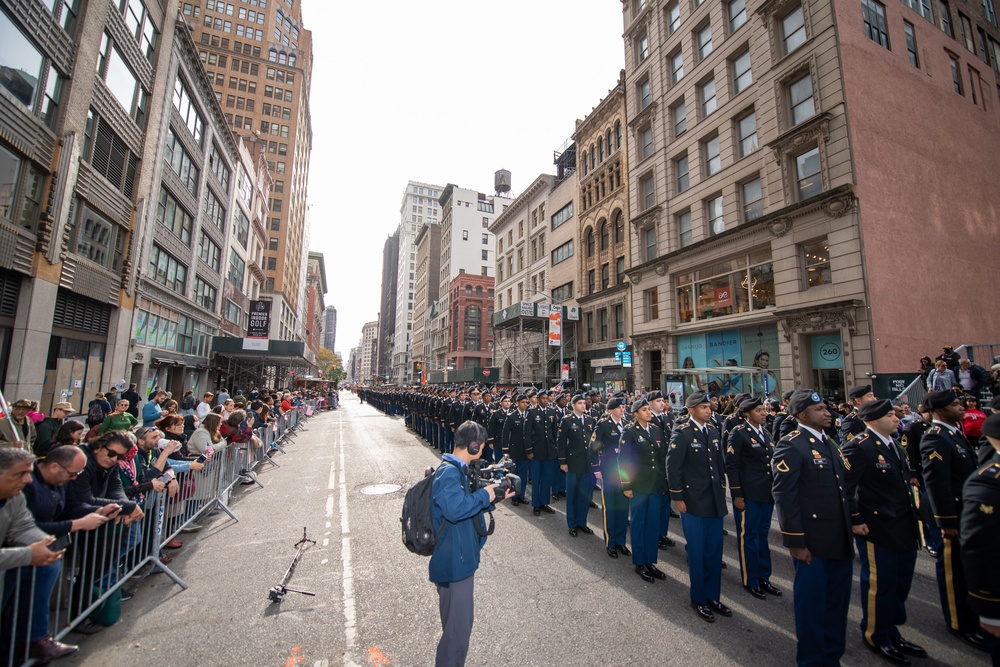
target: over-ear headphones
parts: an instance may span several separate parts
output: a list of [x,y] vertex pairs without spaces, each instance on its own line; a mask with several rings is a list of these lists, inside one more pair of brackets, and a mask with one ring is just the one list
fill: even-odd
[[469,454],[473,456],[477,455],[480,451],[483,443],[478,443],[474,442],[469,444],[468,450]]

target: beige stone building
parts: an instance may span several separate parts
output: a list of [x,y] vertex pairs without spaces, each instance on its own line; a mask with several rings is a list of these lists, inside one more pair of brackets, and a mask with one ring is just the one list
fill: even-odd
[[428,328],[428,323],[433,321],[438,312],[440,259],[440,226],[434,222],[427,222],[420,227],[413,244],[416,251],[413,309],[413,324],[411,370],[415,382],[420,382],[422,375],[430,371],[432,333]]

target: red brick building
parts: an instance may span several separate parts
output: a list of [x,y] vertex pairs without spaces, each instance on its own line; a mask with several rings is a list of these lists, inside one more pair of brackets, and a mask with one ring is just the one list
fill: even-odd
[[492,366],[493,352],[493,340],[491,323],[494,309],[494,277],[463,273],[449,283],[451,316],[450,320],[451,328],[448,338],[447,364],[457,369],[487,367]]

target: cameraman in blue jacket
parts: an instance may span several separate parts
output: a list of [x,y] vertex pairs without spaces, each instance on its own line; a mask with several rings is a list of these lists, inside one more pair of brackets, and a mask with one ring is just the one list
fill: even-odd
[[[486,540],[486,530],[483,512],[490,510],[496,497],[496,483],[476,491],[469,467],[472,462],[480,458],[487,438],[486,430],[478,423],[467,421],[457,428],[454,434],[454,452],[443,454],[442,463],[435,472],[432,490],[432,514],[433,528],[436,534],[444,523],[429,563],[429,579],[437,585],[443,633],[436,651],[436,667],[459,667],[465,664],[473,623],[473,597],[474,575],[480,561],[480,551]],[[514,495],[513,489],[509,489],[506,498]]]

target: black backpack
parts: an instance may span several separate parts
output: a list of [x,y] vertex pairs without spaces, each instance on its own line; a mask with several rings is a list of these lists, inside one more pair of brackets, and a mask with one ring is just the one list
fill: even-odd
[[402,527],[402,542],[410,552],[423,556],[429,556],[433,554],[435,546],[448,522],[444,521],[439,529],[435,534],[432,523],[432,491],[435,474],[433,467],[423,479],[416,483],[406,492],[400,520]]
[[88,425],[93,426],[102,423],[105,417],[103,408],[100,402],[93,402],[88,411],[86,421]]

